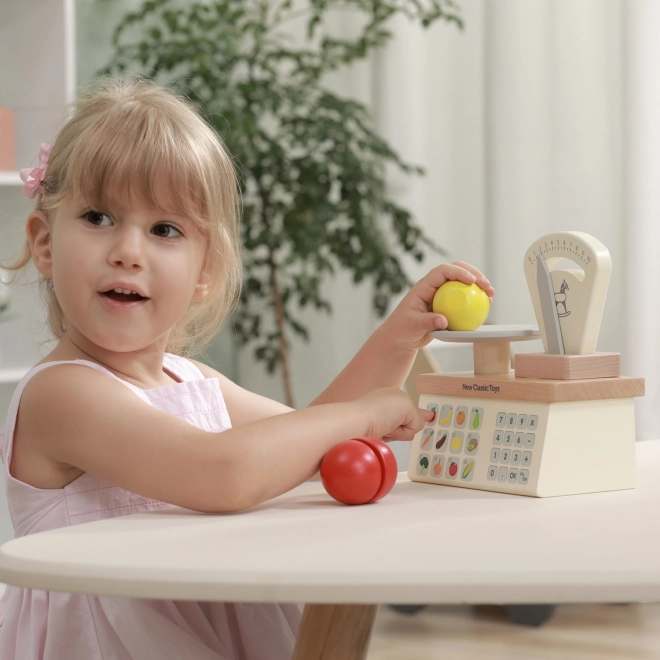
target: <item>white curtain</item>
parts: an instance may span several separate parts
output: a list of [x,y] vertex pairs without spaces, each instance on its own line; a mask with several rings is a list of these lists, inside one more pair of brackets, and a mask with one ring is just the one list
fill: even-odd
[[660,438],[660,341],[657,336],[660,325],[660,307],[657,302],[656,291],[660,285],[660,42],[660,3],[655,0],[630,0],[625,6],[624,34],[626,73],[624,90],[625,106],[625,179],[624,234],[626,249],[626,272],[624,301],[621,327],[623,334],[624,365],[629,373],[646,377],[646,397],[637,401],[637,420],[638,439]]
[[[590,232],[607,246],[613,259],[613,271],[597,350],[622,352],[624,374],[646,378],[647,396],[637,400],[638,439],[660,438],[660,419],[652,414],[660,402],[660,347],[654,336],[660,320],[656,301],[660,275],[659,257],[660,173],[660,43],[660,3],[655,0],[496,0],[460,0],[465,30],[440,22],[426,30],[402,18],[393,22],[394,40],[369,63],[332,83],[372,104],[377,127],[405,160],[424,166],[428,175],[416,180],[391,171],[391,190],[396,199],[414,212],[429,234],[449,251],[449,259],[465,259],[480,267],[498,290],[490,317],[496,323],[534,323],[535,319],[522,268],[524,252],[535,239],[556,229]],[[368,288],[353,289],[346,277],[327,287],[337,306],[333,318],[310,316],[313,344],[293,346],[293,373],[300,406],[306,404],[343,367],[378,322],[368,310]],[[264,389],[264,377],[244,357],[240,369],[242,384]],[[435,262],[406,262],[412,277],[421,277]],[[278,382],[271,380],[271,395],[277,395]],[[542,350],[521,344],[518,350]]]

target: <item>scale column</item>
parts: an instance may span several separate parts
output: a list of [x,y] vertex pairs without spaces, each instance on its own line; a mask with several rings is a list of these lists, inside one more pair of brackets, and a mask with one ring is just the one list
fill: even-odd
[[474,371],[475,375],[494,375],[509,374],[511,370],[510,345],[510,341],[474,341],[473,345],[474,365]]

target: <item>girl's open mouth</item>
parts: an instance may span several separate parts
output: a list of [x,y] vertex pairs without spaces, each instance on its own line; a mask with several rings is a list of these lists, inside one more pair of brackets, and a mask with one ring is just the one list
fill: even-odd
[[115,292],[113,289],[109,291],[105,292],[102,295],[106,296],[118,302],[130,302],[142,300],[146,300],[148,299],[136,293],[132,293],[128,294]]
[[127,310],[136,308],[141,306],[151,299],[136,293],[125,294],[116,292],[112,290],[105,292],[100,292],[99,294],[107,307],[113,310]]

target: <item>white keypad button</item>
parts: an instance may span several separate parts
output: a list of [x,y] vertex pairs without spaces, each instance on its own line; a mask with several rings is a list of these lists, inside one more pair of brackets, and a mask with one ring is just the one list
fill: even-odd
[[509,469],[508,481],[511,483],[517,483],[518,481],[518,469],[516,468],[513,468]]
[[506,419],[507,417],[506,413],[501,412],[497,414],[496,421],[496,428],[504,428],[506,423]]
[[519,476],[519,484],[524,485],[528,485],[529,471],[524,469],[520,469]]
[[490,481],[496,481],[497,479],[498,470],[498,466],[494,465],[490,465],[488,469],[487,475],[487,479]]
[[510,431],[506,431],[504,435],[504,439],[503,444],[505,446],[510,447],[513,445],[514,437],[514,433]]
[[532,452],[524,452],[522,456],[522,465],[525,467],[530,467],[532,462]]
[[518,449],[522,449],[524,445],[524,438],[525,434],[522,432],[517,432],[515,435],[513,446]]
[[514,451],[512,452],[511,461],[511,465],[520,465],[521,461],[521,452],[519,451]]
[[498,463],[500,458],[500,454],[501,450],[498,448],[493,448],[490,455],[490,459],[492,463]]
[[517,414],[513,413],[508,413],[507,418],[506,427],[512,429],[516,427],[517,421]]
[[504,464],[508,464],[510,462],[511,454],[511,450],[507,449],[503,449],[501,453],[501,460],[500,462]]
[[498,482],[506,482],[508,477],[508,472],[509,468],[505,466],[501,466],[498,470]]
[[517,428],[520,429],[525,429],[527,424],[527,415],[525,414],[519,414],[518,417],[517,424]]
[[538,421],[538,417],[535,415],[530,415],[528,418],[528,429],[534,431],[536,430]]
[[501,445],[503,440],[504,432],[500,430],[496,430],[494,433],[493,438],[493,444],[496,445]]
[[526,433],[525,436],[525,448],[530,449],[534,447],[535,438],[535,434],[533,433]]

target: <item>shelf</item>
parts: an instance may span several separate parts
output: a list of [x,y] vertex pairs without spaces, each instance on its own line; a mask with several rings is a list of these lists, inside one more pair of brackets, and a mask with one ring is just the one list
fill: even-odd
[[0,171],[0,186],[22,186],[23,184],[18,171]]
[[32,367],[17,367],[15,368],[10,368],[0,369],[0,385],[4,384],[8,384],[17,383],[25,376]]

